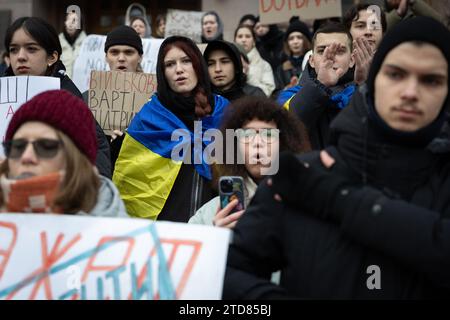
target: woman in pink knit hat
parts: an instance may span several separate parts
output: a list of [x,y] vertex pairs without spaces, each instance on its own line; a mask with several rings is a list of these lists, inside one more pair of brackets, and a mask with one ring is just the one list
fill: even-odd
[[7,158],[0,166],[0,207],[2,212],[27,212],[77,214],[88,214],[98,216],[126,216],[124,206],[117,190],[110,180],[99,175],[95,165],[97,150],[97,141],[93,117],[87,105],[79,98],[64,90],[52,90],[39,94],[19,108],[12,118],[5,135],[4,150]]

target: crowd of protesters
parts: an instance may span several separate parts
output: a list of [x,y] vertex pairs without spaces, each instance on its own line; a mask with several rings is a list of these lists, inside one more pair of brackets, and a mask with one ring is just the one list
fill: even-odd
[[[4,41],[6,51],[2,58],[2,76],[34,75],[59,78],[61,90],[46,91],[32,98],[17,110],[9,123],[3,142],[5,158],[0,164],[0,207],[2,212],[39,212],[108,217],[126,217],[207,225],[232,229],[233,235],[229,250],[223,292],[223,299],[323,298],[328,299],[400,299],[443,298],[450,296],[450,145],[449,106],[450,34],[442,16],[423,1],[387,0],[374,22],[371,3],[360,3],[351,7],[343,16],[307,22],[295,15],[287,22],[287,28],[266,24],[253,14],[242,15],[230,42],[224,39],[224,22],[216,11],[205,12],[201,20],[203,53],[195,42],[183,36],[164,37],[166,17],[158,14],[154,28],[144,6],[135,3],[127,9],[125,23],[106,34],[105,61],[113,71],[142,72],[143,38],[163,38],[156,64],[157,90],[142,107],[125,130],[106,136],[88,108],[89,92],[81,93],[72,80],[75,61],[86,36],[83,18],[74,13],[67,13],[61,34],[45,20],[34,17],[20,17],[9,26]],[[218,180],[226,176],[240,176],[244,182],[244,204],[235,200],[222,207],[219,199]],[[221,155],[212,164],[203,155],[212,142],[204,132],[215,130],[223,136]],[[382,288],[375,290],[367,285],[367,266],[378,265],[383,273]],[[34,207],[26,205],[35,193],[52,195]],[[179,140],[173,141],[174,131],[188,137],[179,153]],[[268,177],[261,172],[275,162],[279,169]],[[281,276],[275,283],[269,279],[278,270]],[[227,130],[235,133],[230,147]],[[7,192],[13,184],[19,195]]]

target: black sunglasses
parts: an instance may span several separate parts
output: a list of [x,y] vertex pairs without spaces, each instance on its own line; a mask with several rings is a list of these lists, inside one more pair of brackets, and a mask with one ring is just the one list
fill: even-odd
[[62,141],[54,139],[49,139],[43,138],[33,141],[29,141],[25,139],[15,139],[3,142],[4,152],[7,158],[14,159],[19,159],[22,155],[26,149],[29,143],[31,143],[37,156],[40,158],[45,158],[47,159],[55,157],[59,150],[62,144]]

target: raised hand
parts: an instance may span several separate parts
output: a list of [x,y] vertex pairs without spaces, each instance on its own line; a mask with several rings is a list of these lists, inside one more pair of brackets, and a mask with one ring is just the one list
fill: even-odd
[[337,54],[341,48],[341,45],[337,43],[333,43],[325,48],[322,61],[319,63],[317,73],[317,80],[327,87],[330,87],[336,85],[340,77],[344,74],[344,70],[341,68],[334,68],[335,59]]
[[365,82],[367,78],[370,66],[371,65],[374,53],[374,49],[365,38],[361,37],[354,41],[353,40],[354,49],[352,53],[355,61],[355,70],[354,79],[357,84],[361,84]]

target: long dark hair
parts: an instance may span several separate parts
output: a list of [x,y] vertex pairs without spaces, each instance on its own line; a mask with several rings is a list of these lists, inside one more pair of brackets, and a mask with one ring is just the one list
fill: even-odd
[[[14,33],[21,28],[23,28],[27,34],[28,34],[46,51],[49,56],[53,54],[56,51],[58,54],[58,60],[59,62],[62,52],[62,50],[58,35],[54,27],[44,20],[40,18],[36,17],[22,17],[15,20],[11,26],[7,29],[4,42],[5,48],[8,54],[10,54],[10,46]],[[51,66],[46,74],[48,75],[52,73]],[[55,62],[52,67],[53,67],[57,64]]]
[[36,17],[22,17],[15,20],[13,24],[8,28],[6,32],[4,44],[8,54],[13,35],[18,29],[23,28],[39,45],[45,49],[48,55],[52,55],[56,51],[60,57],[62,50],[58,35],[54,27],[44,20],[40,18]]
[[197,118],[201,118],[209,114],[211,114],[214,106],[214,98],[212,94],[209,75],[206,64],[200,51],[196,44],[191,40],[185,37],[177,36],[173,36],[166,39],[162,44],[158,53],[157,70],[157,78],[158,84],[157,93],[160,100],[165,107],[169,109],[177,115],[180,113],[180,110],[176,110],[176,104],[174,107],[174,102],[180,99],[180,95],[174,92],[170,87],[165,76],[165,70],[164,59],[169,50],[176,47],[185,52],[186,55],[190,58],[198,80],[198,84],[194,89],[192,93],[192,98],[194,99],[195,109],[195,115]]

